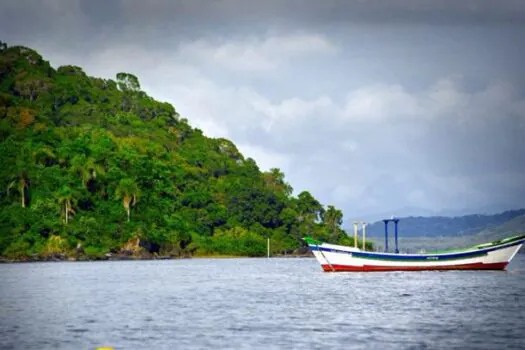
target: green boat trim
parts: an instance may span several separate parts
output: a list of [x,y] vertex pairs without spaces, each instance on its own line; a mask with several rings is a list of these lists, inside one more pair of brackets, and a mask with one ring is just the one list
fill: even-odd
[[308,236],[307,236],[303,238],[304,242],[305,240],[307,244],[312,245],[323,245],[321,244],[326,243]]
[[504,244],[519,240],[525,238],[525,234],[517,235],[497,240],[491,242],[485,243],[480,244],[465,248],[458,248],[439,250],[435,250],[427,252],[427,254],[441,254],[446,253],[466,251],[487,248]]

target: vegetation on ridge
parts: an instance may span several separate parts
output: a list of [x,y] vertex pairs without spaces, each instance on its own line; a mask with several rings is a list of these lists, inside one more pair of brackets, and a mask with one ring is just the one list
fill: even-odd
[[332,206],[324,207],[307,190],[294,197],[291,188],[278,168],[262,173],[253,159],[244,157],[230,140],[208,138],[199,130],[191,127],[170,104],[156,101],[141,90],[138,78],[129,73],[118,73],[115,80],[89,77],[78,66],[61,66],[56,70],[35,51],[21,46],[9,47],[0,41],[0,255],[12,259],[43,258],[51,256],[97,258],[109,253],[147,256],[152,254],[178,256],[223,254],[228,255],[259,256],[266,254],[266,237],[272,238],[272,253],[290,253],[304,245],[300,238],[306,235],[343,244],[354,244],[341,228],[343,212]]
[[[399,228],[400,235],[404,237],[420,237],[424,236],[428,237],[445,236],[473,235],[485,230],[490,230],[525,214],[525,209],[503,211],[497,214],[479,214],[450,217],[437,216],[421,217],[400,217]],[[368,225],[367,234],[371,237],[384,237],[384,224],[381,220]],[[389,232],[393,232],[394,228],[392,223],[390,223]],[[514,227],[514,229],[522,230],[524,229],[519,227]]]

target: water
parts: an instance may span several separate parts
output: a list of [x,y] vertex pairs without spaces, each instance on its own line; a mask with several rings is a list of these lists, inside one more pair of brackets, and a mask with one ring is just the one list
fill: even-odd
[[92,349],[105,345],[120,349],[204,349],[217,348],[240,349],[268,348],[317,349],[444,349],[459,348],[486,349],[525,348],[525,255],[517,255],[506,272],[455,272],[323,273],[314,259],[211,259],[195,260],[4,264],[0,265],[0,349]]

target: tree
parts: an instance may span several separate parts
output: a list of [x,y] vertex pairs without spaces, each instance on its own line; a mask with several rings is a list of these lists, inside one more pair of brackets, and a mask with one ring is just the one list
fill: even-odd
[[117,188],[116,193],[117,198],[122,200],[123,205],[126,210],[127,214],[127,221],[130,222],[130,212],[131,206],[133,206],[137,203],[137,199],[139,194],[138,186],[134,180],[129,178],[126,178],[121,180]]
[[66,66],[62,66],[58,67],[57,72],[58,74],[69,75],[76,75],[80,76],[85,77],[86,75],[82,69],[81,67],[70,65],[64,65]]
[[17,151],[14,167],[14,174],[11,175],[11,180],[7,187],[7,194],[9,195],[11,189],[15,188],[19,192],[22,208],[25,208],[29,201],[29,190],[31,183],[29,174],[33,167],[33,160],[31,154],[31,143],[30,141],[20,146],[22,147]]
[[46,166],[52,163],[56,160],[56,156],[54,153],[52,148],[44,145],[39,145],[39,146],[36,151],[33,152],[33,156],[35,163],[40,165],[42,166]]
[[329,233],[334,237],[338,235],[340,230],[340,227],[343,221],[343,214],[341,210],[337,209],[333,206],[329,205],[327,210],[322,213],[321,218],[323,223],[326,227]]
[[38,96],[42,92],[48,89],[48,83],[44,79],[31,77],[26,77],[15,81],[14,87],[14,91],[18,93],[19,95],[29,99],[30,102],[33,102]]
[[321,204],[307,191],[302,191],[298,196],[297,205],[299,213],[304,216],[311,217],[315,221],[319,220],[324,210]]
[[293,187],[284,180],[285,176],[278,168],[273,168],[269,171],[263,173],[263,178],[266,186],[275,193],[283,193],[287,197],[291,195],[293,191]]
[[14,188],[19,192],[21,199],[21,204],[22,208],[26,207],[27,200],[29,187],[30,186],[30,182],[26,172],[22,172],[21,174],[17,176],[14,180],[10,182],[7,188],[7,194],[9,195],[11,189]]
[[121,72],[116,75],[118,86],[121,91],[129,91],[136,92],[140,91],[140,84],[138,78],[134,75],[127,73]]
[[70,214],[74,215],[76,212],[72,207],[76,202],[73,191],[69,186],[63,186],[57,194],[57,199],[61,206],[61,210],[64,214],[65,220],[65,224],[67,225],[69,221],[69,216]]
[[97,163],[95,161],[93,158],[82,155],[75,155],[71,161],[71,171],[79,175],[81,179],[84,186],[86,186],[89,181],[96,179],[97,173],[102,175],[105,171],[104,167]]

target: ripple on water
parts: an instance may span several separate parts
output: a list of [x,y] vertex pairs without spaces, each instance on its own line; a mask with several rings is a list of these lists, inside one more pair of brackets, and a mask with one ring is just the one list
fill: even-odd
[[68,329],[69,332],[78,333],[85,333],[89,332],[89,329],[83,328],[72,328]]
[[509,272],[386,273],[370,274],[365,273],[329,274],[321,271],[314,259],[201,259],[197,260],[68,263],[18,265],[0,264],[0,311],[0,348],[25,349],[92,349],[101,344],[114,344],[116,349],[153,348],[157,349],[242,348],[386,348],[390,349],[479,348],[496,349],[518,347],[525,343],[525,333],[521,329],[525,316],[525,255],[515,257]]

